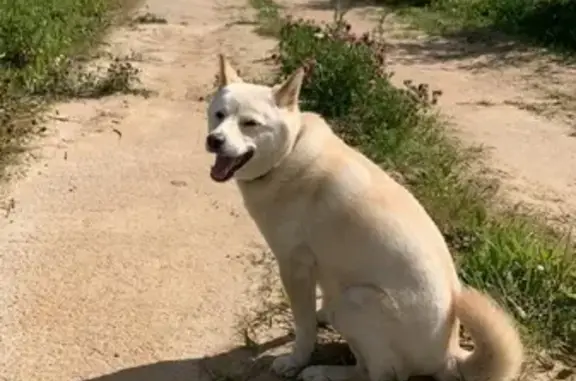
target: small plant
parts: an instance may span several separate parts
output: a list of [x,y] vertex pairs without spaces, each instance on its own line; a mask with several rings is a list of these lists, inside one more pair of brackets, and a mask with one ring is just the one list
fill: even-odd
[[66,72],[64,77],[59,80],[52,90],[52,95],[61,98],[98,98],[118,93],[141,95],[148,95],[149,92],[136,86],[140,83],[139,76],[140,71],[129,62],[116,58],[106,69],[101,68],[91,71],[81,67],[72,69]]
[[251,5],[257,12],[256,19],[257,17],[257,33],[264,36],[277,36],[283,23],[283,19],[280,15],[280,7],[272,0],[249,0]]
[[416,86],[411,80],[404,80],[403,84],[407,87],[406,94],[416,102],[420,103],[424,106],[429,106],[436,105],[439,99],[442,94],[442,90],[436,90],[430,91],[429,85],[425,83],[421,83]]
[[146,14],[139,15],[135,17],[133,21],[140,24],[165,24],[168,22],[165,18],[149,12],[144,13]]

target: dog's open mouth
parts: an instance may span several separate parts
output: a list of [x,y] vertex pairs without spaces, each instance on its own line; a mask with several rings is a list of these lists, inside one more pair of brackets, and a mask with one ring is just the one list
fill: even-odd
[[217,154],[215,163],[212,167],[210,175],[213,180],[217,182],[224,182],[232,178],[234,174],[250,160],[254,154],[254,150],[251,149],[242,155],[237,157],[233,157]]

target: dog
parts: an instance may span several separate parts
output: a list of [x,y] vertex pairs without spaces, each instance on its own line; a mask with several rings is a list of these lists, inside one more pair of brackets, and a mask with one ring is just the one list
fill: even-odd
[[[210,172],[211,179],[222,183],[234,178],[241,193],[245,206],[276,258],[282,283],[288,297],[294,321],[295,341],[290,353],[276,357],[270,368],[277,374],[286,377],[298,376],[305,381],[344,381],[359,377],[372,381],[405,380],[412,376],[432,376],[439,381],[509,381],[519,374],[523,358],[523,346],[513,319],[487,295],[461,283],[447,245],[437,226],[417,199],[373,162],[339,138],[321,115],[299,110],[300,91],[305,75],[304,67],[299,68],[284,81],[272,87],[244,82],[226,58],[220,54],[217,87],[207,108],[208,130],[205,149],[216,157]],[[316,341],[318,321],[330,324],[347,342],[357,361],[355,366],[308,366]],[[469,331],[475,345],[473,352],[459,346],[459,322]],[[316,312],[316,284],[322,292],[322,307]]]

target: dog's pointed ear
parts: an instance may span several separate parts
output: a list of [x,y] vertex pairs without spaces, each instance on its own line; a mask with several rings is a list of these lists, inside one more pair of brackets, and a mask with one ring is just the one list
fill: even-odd
[[292,109],[298,106],[300,91],[303,81],[305,75],[305,71],[304,67],[300,67],[294,72],[282,83],[273,87],[273,94],[275,102],[278,107]]
[[226,58],[223,54],[219,54],[219,65],[218,86],[220,89],[232,83],[244,82],[240,77],[236,71],[230,64]]

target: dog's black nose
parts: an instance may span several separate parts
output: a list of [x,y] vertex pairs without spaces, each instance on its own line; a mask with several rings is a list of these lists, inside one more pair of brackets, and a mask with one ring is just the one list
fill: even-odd
[[209,134],[207,137],[206,143],[208,148],[212,151],[217,151],[222,147],[225,142],[225,139],[223,135],[219,134]]

